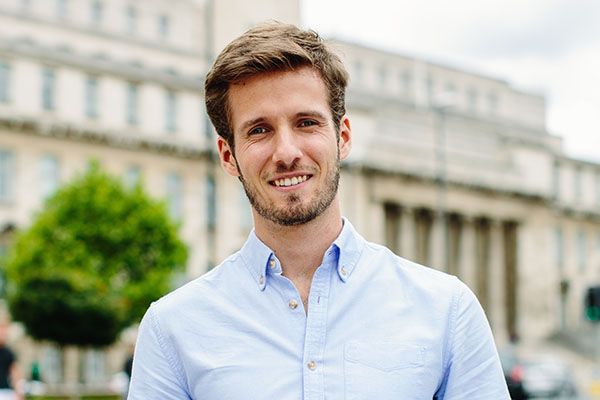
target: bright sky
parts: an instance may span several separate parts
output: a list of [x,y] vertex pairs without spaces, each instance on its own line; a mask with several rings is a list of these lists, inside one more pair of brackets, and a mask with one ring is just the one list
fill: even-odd
[[563,137],[568,154],[579,158],[590,159],[600,162],[600,1],[596,0],[417,0],[302,0],[303,23],[326,37],[334,37],[402,53],[506,80],[516,88],[545,95],[547,103],[547,125],[549,132]]

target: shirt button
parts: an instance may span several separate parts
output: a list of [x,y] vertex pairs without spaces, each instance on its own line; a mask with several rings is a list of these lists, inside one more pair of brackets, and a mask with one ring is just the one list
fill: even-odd
[[345,276],[347,275],[347,271],[343,265],[341,269],[341,273],[344,277]]
[[269,265],[271,269],[274,269],[276,265],[276,263],[274,259],[272,259],[269,261]]
[[316,362],[315,362],[311,360],[307,364],[307,366],[309,370],[314,371],[316,368],[317,367]]
[[259,278],[259,284],[262,285],[264,284],[264,277],[262,274]]
[[297,308],[298,304],[297,301],[292,299],[293,300],[290,300],[288,304],[289,308],[293,310]]

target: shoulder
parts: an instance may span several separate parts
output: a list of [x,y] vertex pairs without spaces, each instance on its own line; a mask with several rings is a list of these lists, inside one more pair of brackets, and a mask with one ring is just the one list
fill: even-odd
[[0,357],[2,357],[2,358],[10,363],[16,359],[15,353],[7,346],[1,346],[0,349]]
[[384,246],[370,242],[367,242],[361,258],[363,264],[372,264],[372,261],[376,259],[375,266],[366,267],[372,269],[375,273],[382,274],[391,280],[396,282],[411,293],[433,296],[438,298],[443,297],[452,298],[456,300],[469,291],[468,287],[455,276],[431,267],[425,266],[401,257],[393,253],[391,250]]
[[203,311],[212,307],[212,303],[221,301],[232,293],[238,292],[245,285],[249,285],[250,275],[239,253],[234,253],[220,264],[203,275],[185,284],[152,303],[151,309],[155,317],[161,321],[178,320],[188,317],[193,313],[197,315]]

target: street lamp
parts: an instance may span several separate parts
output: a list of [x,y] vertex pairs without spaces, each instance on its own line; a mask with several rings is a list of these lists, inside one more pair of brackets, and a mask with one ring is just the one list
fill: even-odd
[[435,139],[434,143],[435,155],[435,180],[437,187],[437,215],[440,220],[443,240],[443,265],[441,266],[446,273],[450,266],[450,248],[449,227],[447,211],[447,165],[446,142],[446,118],[447,112],[453,108],[456,102],[456,97],[454,92],[443,92],[433,96],[431,104],[433,110],[435,114]]

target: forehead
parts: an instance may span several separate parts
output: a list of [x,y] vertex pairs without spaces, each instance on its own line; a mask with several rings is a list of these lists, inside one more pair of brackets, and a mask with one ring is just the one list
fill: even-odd
[[271,116],[308,111],[302,108],[317,109],[324,113],[329,113],[327,88],[321,75],[317,70],[311,67],[301,67],[293,70],[276,71],[257,74],[231,84],[228,93],[228,103],[232,125],[234,129],[246,120],[258,118],[267,118]]

